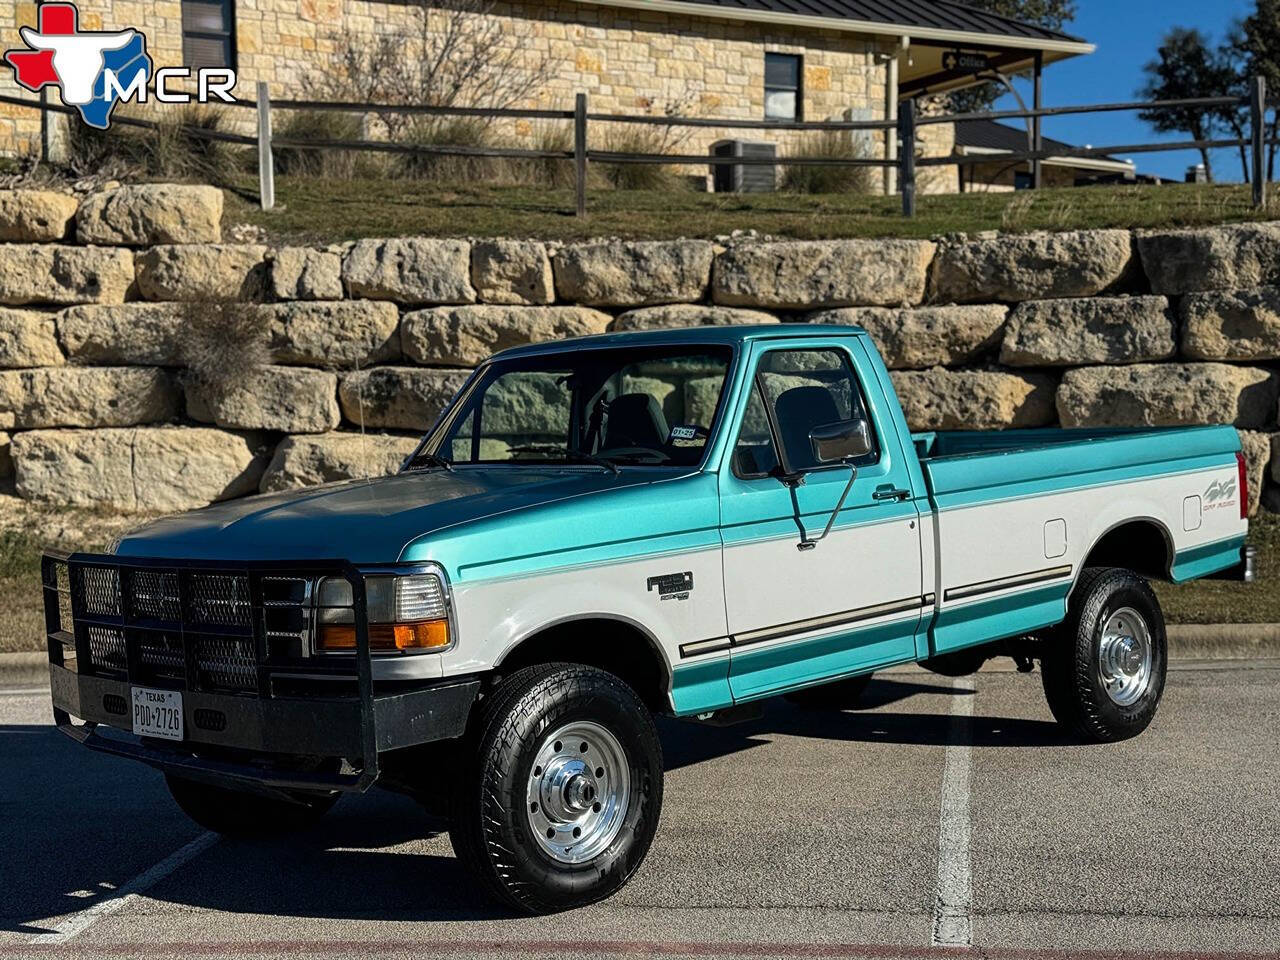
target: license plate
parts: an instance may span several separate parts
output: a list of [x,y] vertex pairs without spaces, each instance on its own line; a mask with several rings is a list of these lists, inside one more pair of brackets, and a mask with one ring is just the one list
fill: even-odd
[[181,692],[137,687],[132,687],[132,720],[133,734],[180,741],[184,738],[182,696]]

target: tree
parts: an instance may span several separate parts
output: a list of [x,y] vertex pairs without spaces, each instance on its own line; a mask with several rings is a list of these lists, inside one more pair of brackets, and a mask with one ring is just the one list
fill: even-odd
[[[1241,80],[1224,47],[1212,49],[1200,30],[1176,27],[1166,34],[1157,52],[1157,58],[1143,67],[1147,80],[1138,95],[1148,100],[1171,100],[1240,95]],[[1203,107],[1162,107],[1142,111],[1139,116],[1160,132],[1184,132],[1197,141],[1211,140],[1215,132],[1225,127],[1230,128],[1239,112],[1232,108],[1207,109]],[[1208,180],[1213,181],[1211,161],[1208,148],[1199,147]],[[1245,179],[1249,175],[1245,158]]]
[[[968,5],[990,13],[1043,27],[1050,30],[1059,31],[1075,17],[1075,0],[968,0]],[[988,109],[1005,91],[1004,85],[993,82],[984,83],[948,94],[947,112],[968,112]]]
[[[408,9],[408,27],[402,32],[381,31],[373,41],[344,34],[335,41],[336,70],[328,68],[316,76],[317,84],[327,99],[349,99],[371,104],[510,108],[536,97],[551,77],[551,65],[508,36],[500,19],[493,15],[496,4],[490,0],[401,0]],[[383,110],[377,114],[393,141],[423,123],[408,115]]]
[[[1249,76],[1262,76],[1265,80],[1269,99],[1280,94],[1280,0],[1256,0],[1254,13],[1243,20],[1239,26],[1239,47],[1246,60]],[[1268,138],[1271,142],[1268,147],[1267,180],[1273,179],[1277,147],[1276,138],[1280,136],[1280,111],[1271,124]]]

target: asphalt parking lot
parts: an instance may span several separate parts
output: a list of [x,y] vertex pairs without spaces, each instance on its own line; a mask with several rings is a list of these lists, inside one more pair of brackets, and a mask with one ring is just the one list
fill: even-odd
[[549,918],[512,918],[481,900],[457,865],[441,828],[405,798],[383,793],[344,799],[319,828],[299,836],[258,845],[218,839],[187,822],[171,803],[159,775],[143,767],[90,754],[55,732],[43,692],[0,691],[0,955],[236,956],[409,955],[565,957],[610,955],[880,957],[946,956],[1280,955],[1280,660],[1178,664],[1157,721],[1141,739],[1110,746],[1082,746],[1064,737],[1050,721],[1037,677],[997,671],[954,682],[912,668],[877,679],[857,712],[815,713],[774,701],[762,720],[731,729],[664,723],[668,776],[662,828],[641,874],[618,896],[593,908]]

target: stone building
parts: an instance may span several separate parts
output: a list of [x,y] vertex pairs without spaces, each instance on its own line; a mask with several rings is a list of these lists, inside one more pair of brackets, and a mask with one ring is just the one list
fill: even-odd
[[[577,91],[587,92],[593,112],[647,114],[677,108],[706,116],[766,121],[893,118],[902,99],[972,84],[978,66],[1010,74],[1035,70],[1056,60],[1091,52],[1094,47],[1079,39],[949,2],[838,0],[552,0],[546,3],[499,2],[483,14],[501,26],[501,39],[531,71],[541,68],[548,80],[529,98],[528,107],[569,108]],[[274,98],[301,98],[314,93],[318,79],[333,72],[339,45],[382,35],[413,32],[423,4],[407,0],[79,0],[82,30],[142,29],[158,66],[232,66],[239,72],[241,97],[252,98],[256,81],[268,81]],[[0,104],[0,153],[21,153],[39,149],[40,115],[25,108]],[[797,150],[797,136],[768,131],[697,129],[679,144],[682,152],[703,152],[714,140],[731,137],[778,142],[783,150]],[[0,48],[19,47],[18,27],[36,23],[37,3],[23,1],[0,5]],[[923,127],[928,153],[945,155],[952,147],[949,127]],[[868,155],[893,155],[895,138],[859,134]],[[0,94],[25,95],[5,69],[0,76]],[[534,125],[525,123],[507,132],[516,139],[536,137]],[[953,190],[954,177],[937,177]]]

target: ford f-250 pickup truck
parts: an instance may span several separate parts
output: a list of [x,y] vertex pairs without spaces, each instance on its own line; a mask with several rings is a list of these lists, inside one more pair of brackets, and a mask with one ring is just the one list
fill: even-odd
[[813,705],[852,706],[872,671],[914,661],[950,676],[974,671],[991,655],[1013,656],[1028,671],[1038,659],[1051,714],[1082,739],[1107,742],[1136,735],[1153,720],[1166,678],[1166,635],[1160,607],[1147,580],[1250,575],[1244,460],[1233,428],[910,434],[886,368],[865,332],[853,327],[782,325],[609,335],[509,349],[479,367],[397,475],[237,501],[153,522],[99,554],[47,554],[42,569],[55,720],[84,745],[160,767],[179,806],[204,827],[226,833],[272,832],[313,823],[343,794],[379,785],[409,793],[449,819],[453,847],[490,893],[523,910],[542,913],[591,902],[618,890],[638,869],[655,834],[663,797],[663,760],[653,715],[724,721],[779,693]]

